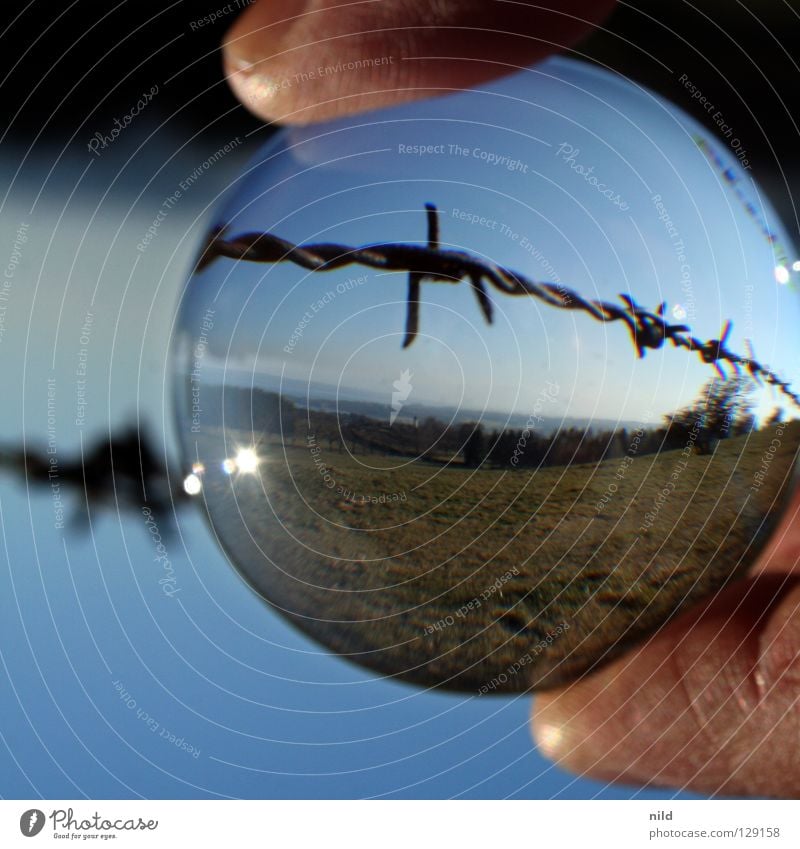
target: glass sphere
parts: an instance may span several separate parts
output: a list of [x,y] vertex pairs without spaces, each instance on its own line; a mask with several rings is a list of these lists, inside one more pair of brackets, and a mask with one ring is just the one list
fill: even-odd
[[551,687],[571,680],[633,645],[696,600],[719,590],[750,567],[786,504],[800,434],[797,251],[753,179],[739,141],[712,137],[680,109],[630,81],[576,61],[554,59],[482,88],[311,127],[284,130],[263,147],[220,206],[182,300],[174,349],[178,420],[186,468],[186,488],[206,512],[231,563],[268,603],[331,650],[383,674],[423,685],[493,693]]

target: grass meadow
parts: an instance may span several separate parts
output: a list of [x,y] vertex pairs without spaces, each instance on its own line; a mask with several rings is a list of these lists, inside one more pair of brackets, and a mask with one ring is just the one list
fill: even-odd
[[[692,602],[718,589],[747,570],[781,509],[800,439],[800,422],[790,422],[722,441],[711,456],[678,450],[575,465],[529,469],[467,468],[457,460],[447,464],[377,453],[351,453],[319,443],[312,433],[284,443],[243,430],[209,431],[200,450],[208,465],[203,494],[224,548],[251,585],[273,605],[327,647],[380,672],[424,685],[497,692],[554,686],[576,677],[641,639]],[[218,472],[219,460],[240,446],[255,446],[261,460],[256,475]]]

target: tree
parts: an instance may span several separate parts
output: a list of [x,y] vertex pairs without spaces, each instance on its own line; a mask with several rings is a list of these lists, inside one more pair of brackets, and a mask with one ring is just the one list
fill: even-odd
[[481,465],[486,455],[486,441],[482,424],[466,424],[462,426],[461,432],[463,440],[462,445],[462,451],[465,466],[476,468]]
[[770,428],[782,422],[784,417],[784,409],[781,407],[776,407],[764,423],[764,428]]
[[705,385],[692,405],[666,417],[667,432],[665,447],[676,448],[692,444],[698,453],[712,453],[720,440],[752,431],[754,420],[752,411],[753,403],[750,397],[754,387],[750,378],[739,375],[734,375],[724,379],[714,377]]

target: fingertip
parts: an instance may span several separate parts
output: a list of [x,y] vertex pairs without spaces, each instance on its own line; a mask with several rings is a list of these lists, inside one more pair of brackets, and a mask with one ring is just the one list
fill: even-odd
[[303,124],[466,88],[526,66],[576,42],[613,9],[617,0],[541,0],[537,3],[501,3],[490,0],[441,0],[435,5],[407,0],[355,0],[289,0],[280,4],[258,0],[244,11],[227,33],[223,47],[225,74],[235,94],[248,109],[267,121]]
[[[618,734],[620,729],[636,723],[637,718],[625,716],[633,705],[615,701],[613,687],[618,674],[611,669],[606,669],[561,690],[538,694],[534,701],[532,717],[532,732],[535,743],[541,754],[560,767],[578,776],[609,781],[621,781],[631,769],[636,757]],[[629,780],[637,783],[638,777],[632,776]],[[637,713],[640,708],[633,708],[632,712]]]
[[740,582],[673,622],[640,648],[563,690],[545,693],[535,700],[532,722],[533,737],[543,754],[573,773],[605,781],[673,787],[726,795],[796,796],[800,791],[797,738],[800,731],[800,583],[786,576],[766,575]]
[[754,574],[774,572],[785,574],[797,573],[800,569],[800,485],[797,490],[791,495],[786,504],[779,522],[753,570]]

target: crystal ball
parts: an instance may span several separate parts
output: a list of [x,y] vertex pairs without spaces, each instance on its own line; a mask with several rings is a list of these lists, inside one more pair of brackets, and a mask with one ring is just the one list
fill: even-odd
[[800,434],[799,254],[755,181],[738,138],[714,137],[675,105],[632,82],[584,63],[558,58],[474,90],[313,126],[282,130],[262,147],[219,205],[182,297],[174,344],[175,387],[187,490],[206,514],[229,561],[268,604],[330,650],[386,676],[422,685],[488,694],[549,688],[573,680],[632,646],[697,600],[719,591],[750,568],[786,506]]

